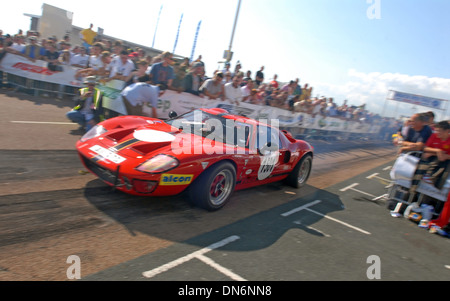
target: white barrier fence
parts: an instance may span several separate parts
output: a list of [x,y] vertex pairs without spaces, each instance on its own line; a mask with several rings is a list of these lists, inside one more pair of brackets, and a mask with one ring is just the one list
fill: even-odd
[[[159,118],[166,118],[171,110],[181,114],[193,109],[204,107],[209,108],[218,107],[226,109],[231,113],[255,119],[278,119],[281,128],[287,128],[297,133],[310,132],[317,132],[323,135],[347,134],[377,135],[380,131],[381,125],[355,121],[351,121],[330,117],[325,117],[318,115],[314,117],[308,113],[293,112],[279,108],[261,105],[256,105],[242,102],[238,107],[226,100],[211,100],[206,97],[202,98],[188,93],[181,93],[168,90],[159,98],[157,112]],[[11,54],[7,54],[0,63],[0,71],[33,81],[43,82],[60,85],[59,89],[53,92],[62,93],[62,86],[71,87],[76,89],[82,86],[82,80],[74,78],[79,69],[71,66],[63,66],[63,70],[59,72],[48,70],[46,62],[37,60],[33,62],[23,57]],[[120,92],[126,84],[122,81],[114,80],[97,86],[104,94],[104,107],[119,114],[127,114]],[[34,89],[40,89],[33,84]]]

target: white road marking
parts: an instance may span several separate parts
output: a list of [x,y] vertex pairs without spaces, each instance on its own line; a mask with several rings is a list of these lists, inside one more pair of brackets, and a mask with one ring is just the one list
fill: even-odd
[[28,124],[44,124],[61,125],[77,125],[76,123],[68,122],[48,122],[30,121],[10,121],[11,123]]
[[376,178],[387,182],[391,182],[392,181],[378,176],[379,174],[380,173],[375,173],[365,178],[369,179]]
[[343,192],[349,189],[351,189],[356,186],[360,184],[358,183],[354,183],[344,188],[343,188],[339,190]]
[[330,217],[326,215],[316,211],[309,208],[308,208],[321,202],[321,200],[315,200],[315,201],[293,209],[289,211],[282,214],[281,215],[281,216],[286,217],[294,213],[298,212],[302,210],[308,210],[308,211],[323,217],[341,224],[350,228],[358,231],[365,234],[370,235],[371,233],[360,228],[355,226],[353,226],[345,222],[339,220],[335,218]]
[[360,184],[358,183],[354,183],[342,189],[339,190],[342,191],[342,192],[350,189],[351,190],[358,192],[362,194],[364,194],[373,198],[376,198],[377,196],[371,194],[354,188],[356,186]]
[[392,166],[388,166],[382,169],[385,170],[383,171],[388,170],[392,168]]
[[280,214],[284,217],[286,217],[295,213],[302,210],[306,209],[307,207],[315,205],[321,202],[320,200],[316,200],[312,202],[299,207],[293,209],[289,211],[282,214]]
[[322,231],[315,228],[307,225],[304,225],[300,222],[302,221],[296,221],[293,223],[300,225],[301,225],[307,228],[317,232],[321,234],[326,237],[331,237],[331,235],[327,234]]
[[210,258],[203,255],[197,255],[196,258],[200,260],[206,264],[217,270],[223,274],[227,276],[233,280],[238,281],[245,281],[247,280],[238,275],[234,273],[230,270],[218,264]]
[[151,270],[142,273],[145,278],[151,278],[159,274],[169,270],[190,260],[196,258],[206,263],[214,268],[220,272],[228,276],[234,280],[238,280],[245,281],[245,279],[235,274],[229,270],[219,265],[212,260],[203,255],[215,249],[217,249],[237,240],[241,237],[234,235],[222,240],[207,247],[187,255],[177,259],[173,261]]
[[318,215],[336,222],[353,229],[358,231],[362,233],[367,235],[371,235],[371,233],[360,228],[355,226],[353,226],[345,222],[339,220],[335,218],[330,217],[321,213],[316,211],[309,208],[306,208],[306,211],[307,210]]

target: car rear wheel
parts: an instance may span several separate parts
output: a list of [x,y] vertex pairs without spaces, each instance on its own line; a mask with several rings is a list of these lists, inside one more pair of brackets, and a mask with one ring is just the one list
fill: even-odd
[[228,201],[235,187],[236,179],[236,174],[234,166],[228,162],[223,162],[209,168],[196,179],[190,190],[190,199],[194,205],[205,209],[209,211],[214,211],[223,207]]
[[310,175],[312,167],[312,156],[310,155],[305,155],[297,164],[289,175],[286,179],[287,184],[295,188],[299,188],[304,186],[306,183]]

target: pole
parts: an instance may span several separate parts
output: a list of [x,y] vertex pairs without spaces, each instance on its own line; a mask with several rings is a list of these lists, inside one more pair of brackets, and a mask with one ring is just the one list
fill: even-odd
[[159,11],[159,12],[157,21],[154,34],[152,45],[152,49],[154,46],[155,40],[158,26],[161,13],[163,6],[162,4]]
[[183,15],[182,13],[180,20],[178,28],[176,37],[174,46],[172,54],[173,53],[175,53],[175,51],[177,44],[179,36],[180,29],[183,17]]
[[241,4],[241,0],[239,0],[237,10],[233,27],[232,34],[230,42],[228,51],[229,55],[227,59],[227,62],[231,61],[230,60],[232,45],[236,28],[237,23],[240,9]]

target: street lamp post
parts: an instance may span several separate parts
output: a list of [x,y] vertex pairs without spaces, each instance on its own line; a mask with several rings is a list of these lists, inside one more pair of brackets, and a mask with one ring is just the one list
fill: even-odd
[[235,32],[238,19],[241,4],[241,0],[239,0],[237,10],[233,27],[231,38],[228,51],[227,53],[226,62],[227,62],[231,61],[232,55],[231,50]]

